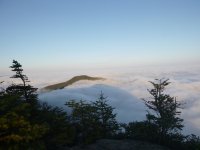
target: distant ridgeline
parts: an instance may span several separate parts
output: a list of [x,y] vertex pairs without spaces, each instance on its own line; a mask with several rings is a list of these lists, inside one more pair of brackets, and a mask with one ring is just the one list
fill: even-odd
[[104,78],[98,77],[92,77],[85,75],[79,75],[81,76],[76,76],[65,82],[55,84],[44,87],[42,90],[46,91],[50,91],[60,89],[62,89],[66,87],[75,83],[76,82],[83,80],[88,80],[92,81],[99,80],[105,80]]

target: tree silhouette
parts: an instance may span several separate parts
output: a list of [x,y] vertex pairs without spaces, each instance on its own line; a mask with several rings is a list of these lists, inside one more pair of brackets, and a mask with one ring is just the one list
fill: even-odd
[[23,73],[22,65],[15,60],[13,60],[13,65],[9,67],[13,69],[11,70],[15,72],[15,74],[10,78],[16,78],[21,79],[22,83],[23,84],[14,84],[10,86],[6,89],[8,93],[12,93],[21,95],[26,100],[24,101],[34,104],[38,103],[37,102],[37,96],[36,92],[37,88],[35,88],[28,84],[26,83],[31,82],[27,79],[29,78],[25,75]]
[[97,129],[98,125],[98,119],[96,118],[95,111],[94,107],[89,103],[84,102],[86,101],[80,100],[81,101],[69,100],[71,101],[67,101],[65,105],[72,109],[71,118],[71,125],[72,123],[76,130],[76,143],[82,144],[86,144],[90,143],[94,141],[98,138],[99,134],[99,130]]
[[168,86],[170,84],[169,79],[156,79],[155,82],[150,82],[153,86],[153,88],[149,90],[148,90],[151,96],[152,96],[151,99],[153,100],[144,100],[146,105],[149,109],[153,111],[153,113],[149,112],[148,112],[147,116],[147,120],[152,123],[158,126],[158,132],[160,135],[161,140],[163,140],[164,139],[166,135],[173,133],[178,133],[183,128],[182,121],[183,123],[183,119],[179,118],[178,116],[181,112],[177,110],[180,109],[181,103],[177,102],[175,97],[172,97],[164,92],[167,85]]
[[113,136],[119,128],[116,119],[116,114],[112,113],[114,108],[107,104],[107,102],[106,98],[102,92],[101,93],[98,99],[94,102],[88,103],[82,100],[78,101],[73,100],[67,101],[65,105],[72,109],[71,117],[72,125],[73,123],[76,128],[77,134],[77,141],[80,143],[87,144],[101,138],[105,138]]
[[45,145],[41,142],[41,138],[47,133],[48,129],[47,124],[39,123],[34,120],[35,115],[38,110],[37,105],[32,105],[37,103],[37,96],[35,93],[36,89],[29,85],[25,85],[28,79],[22,72],[23,70],[20,65],[17,61],[13,61],[13,65],[10,67],[17,73],[12,78],[20,78],[23,82],[23,84],[17,84],[19,85],[14,84],[5,89],[0,91],[0,149],[44,149]]
[[99,96],[98,101],[97,99],[94,103],[93,101],[93,105],[96,111],[96,115],[99,121],[102,132],[101,132],[103,137],[113,136],[111,135],[115,134],[119,127],[117,122],[116,119],[116,114],[113,113],[114,108],[111,106],[107,104],[107,96],[106,98],[102,92],[101,92]]

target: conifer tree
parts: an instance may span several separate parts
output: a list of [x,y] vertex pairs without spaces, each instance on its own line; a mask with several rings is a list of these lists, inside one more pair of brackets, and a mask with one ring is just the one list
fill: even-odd
[[152,112],[149,112],[147,115],[147,119],[149,122],[154,124],[157,125],[158,129],[158,133],[160,134],[160,138],[162,138],[162,139],[167,135],[175,133],[178,133],[183,128],[182,121],[183,123],[183,119],[179,118],[178,115],[180,115],[181,112],[177,110],[181,108],[181,103],[177,102],[176,98],[175,97],[171,97],[170,95],[165,93],[165,89],[170,83],[168,79],[156,79],[155,82],[150,82],[153,86],[153,88],[149,90],[148,90],[151,96],[152,100],[144,100],[146,105]]
[[14,84],[12,85],[7,88],[7,92],[10,93],[18,94],[22,96],[23,96],[24,100],[29,103],[34,104],[38,103],[37,102],[37,96],[36,92],[37,88],[35,88],[28,84],[29,81],[27,76],[23,74],[23,72],[22,65],[15,60],[13,60],[13,65],[9,67],[13,69],[11,70],[15,72],[15,74],[10,78],[16,78],[21,80],[22,82],[22,84],[16,84],[18,85]]
[[107,104],[107,96],[106,98],[102,92],[101,91],[99,98],[94,103],[93,101],[93,105],[96,111],[96,115],[99,121],[102,132],[103,137],[105,137],[110,136],[114,134],[118,128],[118,124],[116,120],[116,114],[113,113],[114,108],[111,106]]
[[87,144],[92,142],[95,141],[98,136],[98,132],[99,130],[95,127],[99,127],[97,125],[98,121],[96,118],[95,114],[95,110],[93,106],[89,103],[84,102],[86,101],[81,100],[77,102],[75,100],[71,100],[67,102],[66,103],[65,105],[72,109],[71,120],[71,122],[76,129],[76,142],[82,144]]
[[35,93],[36,89],[31,86],[26,84],[28,79],[22,72],[23,70],[20,65],[17,61],[13,61],[13,65],[10,67],[17,73],[12,78],[20,78],[23,82],[23,84],[14,84],[5,89],[0,90],[0,149],[17,149],[15,150],[22,149],[45,149],[45,146],[41,139],[47,132],[48,128],[46,124],[40,123],[34,120],[35,114],[38,110],[37,105],[32,105],[37,103],[37,96]]
[[116,120],[116,114],[113,113],[114,108],[107,104],[107,100],[102,91],[99,97],[95,102],[87,103],[84,101],[78,101],[78,102],[74,100],[67,101],[65,105],[72,109],[71,119],[72,123],[76,127],[77,135],[77,141],[80,143],[88,144],[98,139],[110,137],[114,135],[118,129],[118,124]]

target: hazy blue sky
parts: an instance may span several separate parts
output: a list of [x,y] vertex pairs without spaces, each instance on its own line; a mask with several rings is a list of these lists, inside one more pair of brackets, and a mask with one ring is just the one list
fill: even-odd
[[57,68],[103,67],[122,66],[154,64],[179,63],[199,63],[200,53],[200,0],[0,0],[0,69],[2,70],[8,67],[11,63],[12,59],[17,59],[24,65],[34,68],[44,68],[53,69]]

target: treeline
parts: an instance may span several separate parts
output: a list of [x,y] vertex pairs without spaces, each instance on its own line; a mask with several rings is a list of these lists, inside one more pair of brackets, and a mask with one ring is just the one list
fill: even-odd
[[148,90],[152,98],[148,100],[143,100],[148,109],[146,117],[146,120],[140,122],[134,121],[127,124],[116,122],[116,114],[113,112],[114,108],[107,103],[107,99],[102,92],[94,102],[79,101],[75,100],[66,101],[65,107],[70,108],[72,113],[68,114],[61,108],[49,105],[49,104],[40,102],[36,93],[37,89],[28,84],[29,81],[27,76],[23,74],[23,70],[21,64],[14,60],[11,69],[15,74],[10,78],[17,78],[21,80],[23,84],[13,84],[4,89],[0,89],[0,149],[5,150],[43,150],[47,149],[50,150],[61,149],[78,145],[83,146],[94,142],[99,139],[107,138],[114,139],[129,139],[146,141],[166,146],[172,149],[195,150],[200,150],[200,140],[198,136],[192,135],[184,136],[181,132],[183,125],[183,119],[179,118],[181,105],[175,98],[165,93],[165,88],[170,82],[164,79],[156,80],[152,82],[153,88]]

